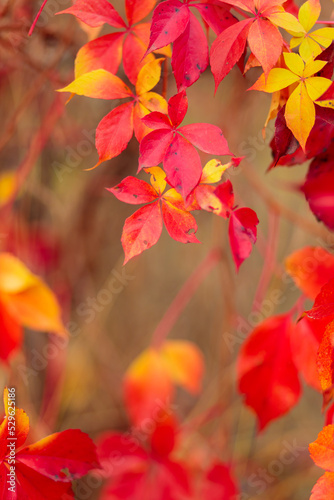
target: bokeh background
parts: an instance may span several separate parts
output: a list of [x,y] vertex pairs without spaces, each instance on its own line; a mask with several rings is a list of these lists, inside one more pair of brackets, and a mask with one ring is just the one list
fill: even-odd
[[[284,276],[284,260],[291,252],[307,244],[331,246],[333,238],[314,218],[298,188],[306,173],[307,165],[279,168],[267,172],[271,159],[269,144],[274,128],[270,123],[264,140],[262,130],[271,99],[263,93],[246,92],[259,74],[255,68],[244,76],[235,68],[220,86],[214,97],[214,79],[208,70],[188,91],[189,109],[185,123],[208,122],[222,127],[233,153],[247,157],[237,169],[228,174],[233,184],[238,204],[254,208],[260,220],[258,244],[236,275],[228,243],[226,221],[207,213],[198,213],[198,237],[202,244],[183,245],[172,240],[165,231],[157,245],[122,268],[123,254],[120,239],[124,221],[135,208],[119,202],[104,188],[113,186],[127,175],[136,175],[139,146],[134,138],[123,154],[91,171],[85,171],[97,162],[93,133],[101,118],[116,104],[76,96],[65,106],[66,97],[55,92],[73,80],[74,59],[79,48],[91,38],[109,32],[84,28],[70,15],[54,15],[71,4],[63,0],[50,0],[32,37],[27,38],[27,32],[41,2],[33,0],[0,0],[0,250],[11,250],[52,287],[61,302],[64,321],[71,333],[69,346],[60,348],[55,337],[27,331],[23,351],[13,357],[10,368],[0,365],[0,385],[11,384],[17,387],[18,406],[26,409],[32,424],[32,439],[63,429],[79,427],[94,438],[107,429],[127,430],[129,426],[122,395],[122,379],[128,366],[150,342],[153,331],[182,286],[213,247],[222,248],[223,259],[199,286],[170,333],[170,338],[193,340],[204,353],[206,368],[202,393],[197,398],[179,390],[175,402],[181,421],[190,422],[217,403],[221,404],[221,412],[206,425],[194,431],[193,440],[214,451],[222,460],[235,461],[237,477],[244,491],[244,499],[304,500],[322,472],[312,464],[306,448],[322,428],[321,395],[306,387],[299,405],[287,416],[271,424],[266,431],[257,436],[255,419],[236,391],[235,360],[242,340],[257,322],[272,314],[289,310],[300,294]],[[277,477],[263,478],[272,461],[278,460],[282,450],[297,443],[296,457]],[[274,290],[282,291],[282,302],[275,306],[271,298]],[[104,292],[113,276],[118,290],[109,294]],[[168,97],[176,92],[171,74],[168,80]],[[324,17],[330,15],[332,3],[323,1]],[[119,12],[124,12],[123,1],[112,2]],[[263,492],[256,481],[261,474],[266,486]],[[202,154],[203,164],[211,157]],[[90,498],[98,498],[95,490]]]

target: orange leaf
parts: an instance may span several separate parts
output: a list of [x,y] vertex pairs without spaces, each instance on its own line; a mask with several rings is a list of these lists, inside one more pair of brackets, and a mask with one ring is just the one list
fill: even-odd
[[131,364],[125,376],[124,383],[125,400],[129,414],[133,422],[137,424],[148,418],[156,418],[158,412],[167,411],[170,406],[174,392],[174,385],[180,385],[190,392],[195,393],[199,391],[203,374],[204,366],[203,357],[199,349],[189,341],[167,341],[158,349],[151,347],[142,352],[140,356]]
[[316,465],[328,471],[334,472],[334,425],[328,425],[320,432],[316,440],[309,445],[309,450],[312,458]]
[[292,277],[297,285],[309,298],[314,299],[320,291],[323,285],[327,283],[330,279],[334,278],[334,256],[323,248],[307,246],[291,254],[285,261],[285,267],[287,271]]
[[8,315],[12,318],[6,320],[7,324],[11,321],[11,328],[17,338],[20,334],[15,323],[22,325],[35,330],[48,331],[61,335],[67,335],[65,328],[61,321],[60,308],[57,299],[51,290],[44,284],[42,280],[28,270],[18,259],[11,255],[3,252],[0,256],[0,299],[2,303],[2,308],[6,308]]
[[334,500],[334,472],[327,472],[319,478],[316,484],[313,488],[310,500]]

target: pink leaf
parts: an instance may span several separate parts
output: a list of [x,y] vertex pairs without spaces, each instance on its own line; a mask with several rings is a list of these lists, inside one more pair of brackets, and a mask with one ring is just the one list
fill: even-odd
[[67,9],[58,13],[58,14],[67,13],[72,14],[91,27],[98,27],[106,23],[116,28],[124,28],[126,26],[123,20],[111,4],[106,0],[100,0],[92,2],[91,0],[76,0],[75,4]]
[[202,172],[201,160],[196,150],[188,141],[178,134],[176,134],[167,149],[163,163],[164,169],[167,175],[167,182],[179,192],[185,201],[190,192],[196,187],[200,180]]
[[128,176],[119,184],[114,187],[107,190],[114,194],[116,198],[123,202],[131,204],[135,204],[148,203],[155,200],[158,195],[154,188],[146,182],[135,177]]
[[151,132],[144,137],[140,144],[139,170],[144,167],[155,166],[159,164],[163,161],[167,149],[173,137],[173,133],[169,130],[155,130]]
[[196,123],[194,124],[187,125],[178,129],[180,133],[182,133],[186,139],[199,149],[207,153],[217,155],[233,155],[229,150],[227,142],[220,128],[211,124],[201,123]]
[[255,212],[249,208],[241,208],[232,212],[230,216],[229,231],[229,239],[234,261],[237,269],[238,270],[243,261],[248,258],[252,250],[252,244],[256,243],[257,235],[257,231],[256,227],[259,221]]
[[218,35],[225,30],[230,26],[238,22],[238,21],[225,7],[221,7],[216,5],[204,4],[197,4],[195,6],[200,13],[203,19],[214,32]]
[[204,72],[208,65],[208,48],[206,36],[199,22],[194,15],[190,12],[189,22],[185,30],[175,41],[173,46],[172,63],[172,67],[178,90],[182,90],[190,86],[197,81],[201,73]]
[[152,20],[150,41],[147,53],[151,52],[158,49],[166,46],[175,41],[184,31],[189,21],[189,11],[188,7],[177,0],[168,0],[158,4],[154,11]]
[[167,129],[171,130],[172,128],[170,121],[167,115],[164,114],[159,112],[153,112],[149,114],[142,118],[143,123],[148,127],[154,130],[159,129]]
[[172,124],[176,127],[180,125],[184,118],[187,112],[188,106],[188,102],[186,93],[187,92],[183,91],[171,97],[168,102],[168,113],[170,117]]

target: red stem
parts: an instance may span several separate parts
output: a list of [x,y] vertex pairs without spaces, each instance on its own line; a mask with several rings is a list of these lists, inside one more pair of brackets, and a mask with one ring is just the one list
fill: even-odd
[[37,23],[40,16],[48,0],[44,0],[42,5],[31,27],[28,33],[28,36],[31,36]]
[[182,312],[199,286],[209,273],[220,260],[221,258],[221,251],[214,247],[206,256],[196,269],[192,273],[176,296],[153,333],[152,344],[155,348],[160,348],[168,334],[173,327]]

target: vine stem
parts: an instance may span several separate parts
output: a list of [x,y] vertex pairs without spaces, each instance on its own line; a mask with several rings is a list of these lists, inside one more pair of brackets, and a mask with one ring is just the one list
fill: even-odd
[[40,16],[48,0],[44,0],[40,8],[40,9],[37,14],[33,23],[28,33],[28,36],[31,36],[37,23]]
[[201,283],[220,260],[222,256],[221,250],[217,248],[213,248],[208,253],[204,259],[193,272],[184,284],[168,308],[154,332],[152,338],[152,346],[159,349],[165,340],[168,334],[176,322],[182,312]]

